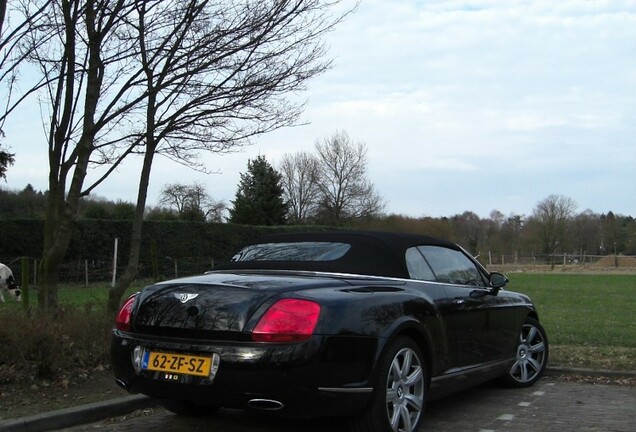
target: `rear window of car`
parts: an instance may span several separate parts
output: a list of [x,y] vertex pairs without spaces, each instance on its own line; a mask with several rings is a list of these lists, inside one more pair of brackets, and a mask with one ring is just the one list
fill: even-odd
[[332,261],[343,257],[351,248],[351,244],[336,242],[278,242],[274,243],[266,243],[247,246],[240,251],[232,258],[232,262],[253,261]]

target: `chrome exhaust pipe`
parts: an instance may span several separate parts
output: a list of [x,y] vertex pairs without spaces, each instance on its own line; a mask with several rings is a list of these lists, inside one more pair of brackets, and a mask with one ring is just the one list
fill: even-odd
[[284,404],[279,401],[267,399],[252,399],[247,402],[248,407],[255,409],[269,411],[276,411],[280,410],[284,408]]
[[125,381],[121,379],[115,379],[117,385],[118,385],[125,390],[129,392],[130,392],[128,383]]

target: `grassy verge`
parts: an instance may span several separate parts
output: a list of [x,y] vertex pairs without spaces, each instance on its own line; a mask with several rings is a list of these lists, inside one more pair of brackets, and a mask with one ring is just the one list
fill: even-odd
[[636,348],[630,347],[600,346],[557,345],[556,345],[550,345],[550,366],[561,366],[579,368],[587,368],[599,370],[632,371],[636,371]]
[[552,273],[510,273],[510,289],[528,294],[537,305],[539,316],[546,329],[551,345],[551,365],[567,366],[636,371],[636,321],[633,316],[636,311],[636,274],[599,274],[595,275]]

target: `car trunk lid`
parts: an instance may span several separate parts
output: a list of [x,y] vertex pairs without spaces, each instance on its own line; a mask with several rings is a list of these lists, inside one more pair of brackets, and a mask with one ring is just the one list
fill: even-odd
[[344,282],[335,278],[323,277],[309,277],[285,275],[269,275],[222,273],[212,273],[206,275],[161,283],[144,288],[139,295],[133,316],[133,327],[135,332],[139,333],[191,338],[238,339],[249,338],[249,334],[243,334],[246,326],[255,313],[259,315],[264,312],[262,307],[292,291],[348,285]]

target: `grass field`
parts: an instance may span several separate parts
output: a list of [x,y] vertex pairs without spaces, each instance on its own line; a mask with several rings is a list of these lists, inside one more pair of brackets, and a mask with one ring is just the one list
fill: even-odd
[[509,288],[529,295],[537,305],[541,320],[545,322],[553,344],[563,344],[636,347],[636,321],[634,316],[636,312],[636,275],[593,275],[571,274],[519,274],[509,274],[510,281]]
[[573,274],[551,273],[509,273],[509,289],[528,294],[537,305],[540,319],[546,328],[552,349],[552,365],[561,365],[628,370],[636,370],[636,274]]
[[[80,307],[87,305],[91,305],[97,307],[105,306],[108,300],[108,295],[109,285],[106,283],[94,283],[87,286],[61,284],[58,290],[58,303],[63,306],[70,305]],[[152,283],[151,280],[137,281],[128,289],[127,293],[123,296],[122,300],[126,298],[129,294],[139,291],[142,287]],[[29,305],[33,308],[37,307],[37,292],[33,291],[29,293]]]

